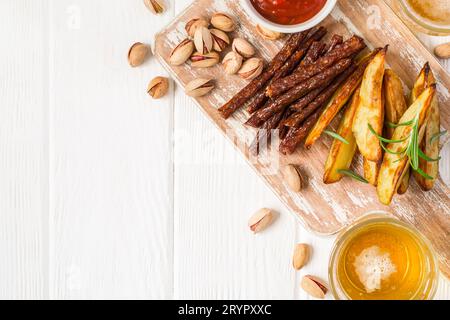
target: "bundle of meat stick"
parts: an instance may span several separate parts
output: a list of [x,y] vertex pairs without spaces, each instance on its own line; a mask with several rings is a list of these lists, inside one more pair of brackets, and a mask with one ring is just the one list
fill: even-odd
[[358,57],[366,47],[364,40],[358,36],[354,36],[345,41],[342,36],[334,35],[328,43],[321,42],[328,31],[323,27],[290,35],[283,47],[259,77],[255,79],[218,110],[224,118],[228,118],[239,109],[244,106],[250,115],[246,125],[259,128],[256,138],[251,147],[251,151],[255,154],[259,154],[262,141],[266,142],[271,137],[271,133],[276,129],[281,140],[280,151],[285,154],[292,154],[304,140],[319,118],[323,110],[335,96],[337,92],[345,92],[345,96],[350,97],[360,84],[365,70],[373,57],[375,52],[363,58]]

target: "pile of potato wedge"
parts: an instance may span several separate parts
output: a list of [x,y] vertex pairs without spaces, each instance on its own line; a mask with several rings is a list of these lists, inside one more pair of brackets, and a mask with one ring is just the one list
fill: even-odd
[[[334,140],[325,165],[324,182],[330,184],[340,181],[344,176],[342,171],[349,171],[358,150],[364,159],[363,174],[365,180],[377,188],[377,192],[380,202],[386,205],[391,203],[395,194],[403,194],[407,192],[412,175],[424,191],[428,191],[433,188],[439,173],[439,161],[430,162],[420,159],[420,168],[429,178],[411,170],[409,158],[402,155],[402,151],[406,149],[410,141],[406,139],[411,133],[411,126],[392,126],[392,124],[404,124],[412,121],[420,114],[418,122],[419,133],[418,137],[420,148],[425,155],[433,159],[439,159],[439,139],[434,139],[440,132],[440,113],[436,90],[436,80],[428,63],[423,67],[412,89],[409,97],[405,97],[405,87],[399,77],[391,70],[386,68],[386,56],[388,47],[376,49],[372,54],[371,61],[365,70],[359,84],[352,93],[347,94],[346,99],[339,104],[342,108],[347,104],[344,114],[337,131],[338,135],[343,138]],[[305,143],[306,147],[311,147],[330,124],[340,109],[325,108],[315,126],[311,131]],[[402,142],[386,144],[385,148],[393,152],[385,152],[379,138],[371,131],[370,125],[378,135],[388,139]],[[335,95],[340,94],[339,89]]]

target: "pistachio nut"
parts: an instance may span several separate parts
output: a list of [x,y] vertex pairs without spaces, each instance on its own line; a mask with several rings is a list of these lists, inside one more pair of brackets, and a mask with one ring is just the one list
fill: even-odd
[[227,14],[222,12],[218,12],[220,13],[216,13],[212,16],[211,23],[214,27],[223,31],[227,32],[231,32],[235,30],[236,28],[236,24],[233,18]]
[[230,39],[226,33],[220,30],[216,29],[212,29],[210,30],[213,40],[213,49],[218,52],[222,52],[225,49],[230,45]]
[[128,60],[131,67],[136,67],[142,65],[145,61],[148,56],[150,51],[149,47],[145,44],[138,42],[134,44],[133,44],[129,50],[128,55]]
[[263,208],[255,213],[250,219],[248,223],[250,230],[256,234],[264,230],[269,226],[271,225],[274,219],[274,214],[272,210],[265,208]]
[[193,38],[196,30],[198,29],[196,28],[203,27],[207,28],[209,27],[209,23],[206,19],[202,18],[194,18],[187,22],[185,28],[188,35]]
[[240,76],[244,79],[248,80],[252,80],[259,76],[262,73],[264,66],[263,60],[259,58],[250,58],[244,62],[241,68],[238,72],[239,76]]
[[214,89],[214,84],[212,80],[208,79],[206,79],[199,78],[193,80],[186,85],[185,90],[186,94],[192,97],[199,97],[203,96],[207,94],[212,90]]
[[206,68],[211,67],[219,63],[220,59],[220,55],[216,52],[212,52],[204,54],[202,54],[198,52],[195,52],[191,57],[191,64],[193,67],[200,68]]
[[434,51],[436,56],[439,58],[444,59],[449,59],[450,57],[450,43],[444,43],[446,44],[442,44],[436,47]]
[[164,4],[163,0],[144,0],[144,3],[149,10],[153,13],[156,14],[160,14],[164,12]]
[[194,37],[194,41],[196,50],[201,53],[204,54],[211,52],[213,47],[213,40],[211,32],[207,28],[203,27],[198,27],[195,32]]
[[301,175],[299,170],[296,166],[291,164],[286,166],[282,169],[282,173],[284,178],[292,191],[297,193],[301,191],[302,187],[302,180]]
[[176,46],[170,55],[169,60],[169,62],[173,65],[177,66],[182,64],[186,62],[190,57],[194,51],[194,42],[188,39],[184,39],[177,47]]
[[320,299],[324,299],[328,290],[324,282],[315,276],[307,275],[302,279],[301,286],[305,292],[314,297]]
[[260,35],[265,39],[275,41],[273,40],[277,40],[283,37],[283,35],[282,33],[270,30],[258,24],[256,27],[256,29],[259,35]]
[[253,46],[246,40],[241,38],[237,38],[233,41],[232,50],[238,53],[245,58],[250,58],[255,55],[255,50]]
[[163,77],[156,77],[149,83],[147,91],[149,95],[155,99],[157,99],[161,98],[166,95],[169,89],[169,81],[167,78]]
[[293,266],[296,270],[300,270],[301,269],[308,263],[310,256],[310,247],[306,244],[297,244],[294,251],[293,262]]
[[222,62],[224,69],[227,74],[236,74],[240,69],[243,63],[243,57],[237,53],[233,51],[230,51],[224,58]]

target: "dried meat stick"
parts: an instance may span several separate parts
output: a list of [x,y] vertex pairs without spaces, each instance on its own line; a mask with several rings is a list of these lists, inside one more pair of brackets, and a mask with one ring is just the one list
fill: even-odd
[[301,71],[304,68],[310,65],[316,61],[320,56],[323,52],[325,45],[323,43],[316,41],[311,46],[308,51],[303,60],[293,72],[294,73]]
[[[286,63],[277,73],[270,82],[271,83],[277,80],[290,74],[294,68],[298,65],[303,58],[307,49],[307,47],[312,41],[308,41],[304,46],[295,53],[289,59]],[[267,87],[263,87],[255,96],[248,106],[247,110],[251,115],[258,110],[267,102],[268,98],[265,93]]]
[[324,87],[319,87],[319,88],[312,91],[300,99],[294,104],[290,106],[290,109],[294,112],[298,112],[304,109],[305,108],[316,99],[319,94],[326,88]]
[[316,63],[308,67],[304,68],[299,72],[295,73],[290,76],[280,79],[271,84],[266,91],[266,95],[272,98],[275,98],[281,95],[297,85],[303,82],[333,65],[339,61],[345,58],[351,57],[363,50],[366,46],[362,38],[354,36],[324,56],[318,59]]
[[253,80],[243,89],[228,102],[218,110],[224,118],[227,119],[236,111],[241,107],[265,85],[274,75],[277,70],[280,69],[290,56],[297,50],[309,33],[309,31],[302,32],[291,35],[284,46],[271,62],[268,67],[260,76]]
[[[298,65],[303,57],[307,58],[310,47],[317,41],[323,38],[327,33],[326,29],[322,27],[315,31],[311,36],[289,59],[276,73],[272,79],[269,84],[270,84],[279,79],[288,76]],[[255,96],[248,106],[247,111],[252,114],[261,108],[267,102],[266,91],[267,87],[263,87]]]
[[323,72],[314,76],[306,81],[295,87],[285,94],[277,99],[271,101],[266,108],[260,110],[253,115],[246,124],[252,126],[259,126],[261,122],[263,123],[275,114],[282,111],[291,104],[317,88],[323,87],[329,85],[333,79],[350,67],[352,63],[352,59],[343,59]]
[[282,113],[279,113],[275,115],[264,124],[263,128],[259,129],[255,138],[250,147],[250,151],[254,156],[259,155],[260,151],[260,147],[263,142],[265,141],[268,143],[270,140],[272,132],[278,125],[281,122],[283,115]]
[[288,134],[285,139],[281,142],[280,147],[280,152],[286,155],[293,154],[297,148],[306,137],[312,128],[318,120],[323,109],[319,109],[304,122],[301,127],[297,128],[291,128]]
[[287,109],[284,114],[283,117],[278,126],[279,133],[279,137],[282,141],[286,137],[288,133],[290,128],[285,126],[283,123],[286,120],[292,115],[292,110],[288,109]]
[[[293,111],[300,111],[306,107],[316,99],[317,97],[324,89],[325,88],[321,87],[319,88],[314,90],[299,100],[293,105],[289,108]],[[300,65],[296,71],[296,72],[300,71],[305,67],[313,63],[318,59],[320,55],[320,51],[315,50],[313,51],[309,50],[311,51],[310,61],[308,64],[304,64]],[[333,47],[333,44],[330,44],[330,48]],[[337,36],[335,34],[335,36],[333,38]],[[343,38],[339,36],[341,39]],[[305,59],[303,60],[306,60],[306,56]],[[338,41],[335,42],[338,43]]]
[[316,41],[311,45],[311,46],[306,55],[304,60],[300,64],[299,68],[305,67],[311,65],[320,57],[324,50],[326,45],[323,43]]
[[[323,52],[325,45],[318,42],[326,35],[326,30],[320,27],[297,52],[297,53],[292,56],[287,64],[288,66],[274,77],[271,82],[289,74],[296,66],[291,60],[295,61],[305,57],[301,63],[302,66],[307,66],[315,62]],[[288,119],[293,112],[290,110],[286,110],[276,114],[269,119],[258,132],[255,139],[251,145],[250,150],[254,155],[258,155],[260,151],[260,145],[264,137],[268,143],[271,137],[271,131],[275,129],[279,130],[279,138],[284,139],[288,133],[289,128],[283,125],[283,122]],[[263,98],[258,103],[264,104],[268,101],[265,95],[265,88],[259,92]],[[259,106],[254,111],[255,104],[251,103],[248,110],[251,114],[255,112],[260,108]],[[257,97],[252,101],[254,102],[259,98]]]
[[342,44],[344,41],[343,42],[343,37],[340,35],[334,34],[336,35],[333,35],[330,41],[328,48],[326,48],[325,52],[328,53],[334,50],[337,46]]
[[[292,70],[294,68],[298,65],[305,54],[305,49],[300,49],[290,57],[288,61],[277,73],[271,81],[279,79],[289,74]],[[248,106],[247,110],[251,115],[258,110],[267,102],[268,98],[265,93],[266,87],[264,87],[258,92]]]
[[[319,108],[332,98],[333,95],[336,91],[348,77],[354,73],[358,66],[353,65],[342,74],[327,88],[320,93],[315,100],[306,107],[291,116],[290,118],[283,122],[283,125],[290,127],[298,127],[312,114]],[[290,108],[295,109],[296,107],[296,103]]]
[[300,72],[306,67],[313,64],[315,62],[320,58],[320,56],[334,49],[338,44],[342,44],[343,40],[342,36],[334,35],[331,40],[330,44],[328,46],[325,44],[318,42],[320,43],[315,43],[313,44],[302,62],[297,68],[293,73]]
[[269,143],[272,136],[272,130],[278,129],[279,134],[279,138],[284,139],[288,133],[289,128],[282,125],[282,121],[288,118],[291,113],[291,110],[287,110],[283,113],[281,112],[275,115],[264,124],[263,128],[259,129],[257,135],[255,139],[252,143],[250,147],[250,151],[251,151],[253,155],[259,155],[260,151],[260,147],[261,143],[265,140],[267,145]]

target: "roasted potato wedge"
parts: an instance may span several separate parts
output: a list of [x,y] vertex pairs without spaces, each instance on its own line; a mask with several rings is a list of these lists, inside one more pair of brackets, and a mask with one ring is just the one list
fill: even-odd
[[[440,133],[440,110],[437,95],[433,99],[429,119],[425,131],[425,135],[421,145],[421,149],[425,155],[433,159],[438,159],[440,154],[439,139],[433,139],[436,135]],[[433,180],[427,179],[414,171],[414,176],[421,188],[425,191],[429,191],[433,188],[439,173],[439,161],[428,162],[420,158],[419,168],[425,173],[433,178]],[[426,73],[427,77],[426,86],[434,85],[437,82],[430,68]],[[428,63],[425,68],[429,67]]]
[[359,89],[357,89],[354,94],[348,107],[342,119],[337,133],[350,143],[348,144],[336,139],[334,140],[327,160],[325,165],[324,184],[331,184],[339,181],[343,178],[342,174],[338,173],[338,170],[348,170],[350,167],[357,149],[356,142],[352,130],[353,123],[356,109],[359,103]]
[[[428,85],[429,73],[432,71],[428,63],[426,63],[419,75],[415,83],[410,95],[409,104],[412,105],[416,101],[426,88],[429,84]],[[406,193],[409,188],[411,177],[411,170],[409,164],[407,164],[406,172],[401,182],[397,192],[401,195]]]
[[324,109],[319,119],[307,137],[305,143],[305,148],[310,148],[320,137],[324,131],[331,123],[339,112],[347,103],[350,99],[355,91],[360,85],[365,71],[367,67],[381,49],[377,49],[359,61],[358,65],[358,69],[341,85]]
[[[405,99],[403,86],[402,82],[398,76],[390,69],[385,70],[384,81],[385,109],[385,120],[391,123],[398,124],[400,119],[407,110],[407,104]],[[387,137],[391,138],[394,132],[394,128],[387,127],[386,130]]]
[[[398,124],[401,118],[407,109],[407,105],[406,100],[404,95],[404,91],[402,82],[395,72],[390,69],[385,70],[384,83],[385,103],[386,120],[394,124]],[[398,193],[401,194],[405,194],[409,187],[410,178],[410,174],[409,169],[399,186]],[[387,126],[385,131],[388,138],[392,138],[395,129]],[[414,101],[417,99],[415,97]]]
[[387,51],[386,47],[376,55],[367,68],[364,75],[361,86],[360,98],[360,102],[356,112],[355,120],[353,126],[353,130],[357,143],[359,149],[361,153],[368,161],[377,162],[381,160],[383,155],[382,148],[377,137],[369,129],[370,124],[377,134],[382,135],[384,126],[383,82],[385,70],[385,59]]
[[[401,181],[406,173],[409,161],[408,157],[393,154],[386,152],[380,170],[378,181],[377,191],[380,202],[388,206],[392,201],[394,194],[396,193]],[[420,132],[419,141],[423,138],[430,113],[431,106],[436,93],[436,85],[432,85],[428,88],[427,88],[406,112],[400,120],[401,124],[413,120],[419,113],[419,126]],[[405,139],[411,133],[412,127],[410,126],[403,126],[395,129],[392,140],[398,140]],[[401,143],[390,144],[386,147],[393,152],[402,152],[408,145],[409,141],[407,140]]]
[[397,192],[399,195],[403,195],[404,194],[408,191],[410,183],[411,173],[409,166],[408,164],[407,167],[408,167],[404,176],[401,182]]
[[364,176],[367,181],[373,186],[377,186],[380,166],[380,162],[373,162],[368,160],[364,158],[363,161]]
[[414,103],[419,97],[427,87],[428,87],[435,82],[434,79],[432,83],[429,83],[430,77],[431,69],[428,63],[427,62],[421,71],[417,79],[411,92],[410,101],[410,105]]

